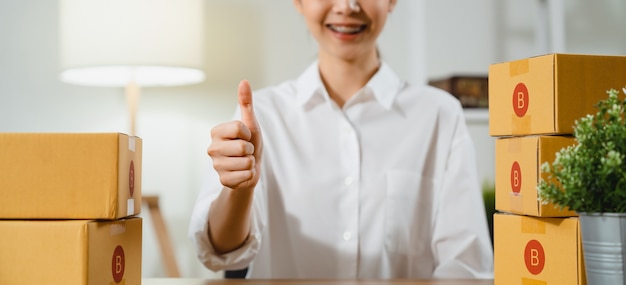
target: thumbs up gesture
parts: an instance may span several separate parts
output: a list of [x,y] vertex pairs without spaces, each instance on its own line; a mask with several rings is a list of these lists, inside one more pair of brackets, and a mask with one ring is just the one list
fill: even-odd
[[232,121],[220,124],[215,127],[211,130],[211,135],[212,141],[207,151],[208,155],[212,158],[214,167],[220,178],[220,182],[226,187],[237,190],[240,189],[252,190],[258,182],[260,175],[260,171],[262,148],[262,140],[260,128],[254,113],[251,88],[248,82],[244,80],[240,82],[238,89],[238,99],[241,112],[241,121]]

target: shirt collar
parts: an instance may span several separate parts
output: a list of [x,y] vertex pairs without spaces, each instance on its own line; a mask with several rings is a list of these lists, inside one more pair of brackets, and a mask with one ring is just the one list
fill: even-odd
[[299,104],[303,106],[311,100],[314,94],[323,95],[325,91],[319,72],[318,61],[315,61],[298,77],[297,82],[297,100]]
[[391,109],[393,103],[399,92],[403,86],[403,82],[387,64],[383,62],[380,67],[378,71],[370,80],[366,85],[367,88],[369,88],[379,103],[387,109]]
[[[376,73],[365,86],[371,91],[378,102],[387,109],[391,109],[393,103],[398,93],[403,86],[403,82],[389,66],[383,62]],[[315,95],[327,97],[325,89],[319,73],[318,61],[314,61],[298,78],[297,81],[298,99],[298,103],[303,106],[312,101]]]

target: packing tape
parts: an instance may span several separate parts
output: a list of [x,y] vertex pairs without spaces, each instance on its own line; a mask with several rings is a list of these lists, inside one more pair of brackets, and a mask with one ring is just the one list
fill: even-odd
[[507,139],[508,151],[509,155],[515,157],[521,153],[522,151],[522,139],[518,138],[509,138]]
[[126,228],[125,224],[120,222],[121,223],[113,223],[110,225],[109,232],[110,236],[114,236],[118,235],[123,234],[126,232]]
[[538,234],[545,234],[545,222],[543,222],[538,218],[526,217],[521,219],[521,233]]
[[127,215],[130,216],[134,215],[134,199],[130,198],[127,201]]
[[528,278],[522,277],[522,281],[521,284],[524,285],[547,285],[547,282],[545,281]]
[[509,63],[509,76],[512,77],[519,75],[524,74],[529,72],[529,59],[520,59],[522,60],[513,61]]
[[531,117],[530,115],[526,115],[522,117],[518,117],[514,114],[512,114],[511,125],[511,130],[513,134],[530,135],[531,133],[531,128],[532,126],[531,121]]
[[135,152],[136,143],[135,139],[136,138],[131,136],[130,138],[129,136],[129,146],[128,146],[130,151]]
[[511,192],[510,195],[510,207],[512,212],[515,213],[520,214],[524,214],[524,208],[523,197],[521,193],[517,193]]

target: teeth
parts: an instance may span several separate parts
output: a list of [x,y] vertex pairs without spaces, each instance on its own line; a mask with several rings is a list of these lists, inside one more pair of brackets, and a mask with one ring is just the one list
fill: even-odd
[[330,25],[330,28],[334,31],[341,33],[352,34],[360,32],[363,28],[363,26],[338,26]]

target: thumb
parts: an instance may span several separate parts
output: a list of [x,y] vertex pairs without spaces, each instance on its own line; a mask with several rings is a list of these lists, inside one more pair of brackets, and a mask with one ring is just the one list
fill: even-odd
[[256,131],[258,126],[254,112],[253,108],[252,95],[251,89],[248,80],[242,80],[238,87],[238,98],[239,104],[241,111],[241,121],[252,131]]
[[242,80],[239,85],[238,90],[238,99],[241,111],[241,120],[248,128],[250,130],[251,136],[249,141],[254,145],[254,155],[256,159],[255,170],[256,168],[257,173],[260,173],[260,166],[261,156],[263,145],[260,128],[256,119],[253,107],[252,98],[252,94],[250,86],[248,80]]

